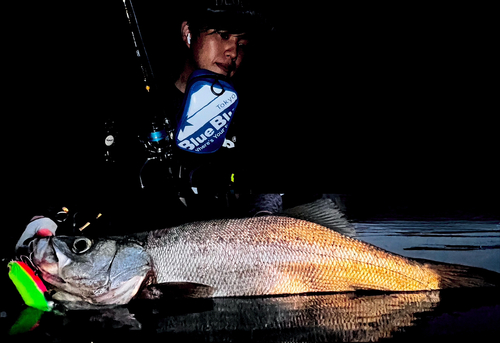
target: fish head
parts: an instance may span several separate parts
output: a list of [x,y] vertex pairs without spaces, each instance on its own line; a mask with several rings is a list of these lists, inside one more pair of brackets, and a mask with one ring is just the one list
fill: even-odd
[[51,285],[55,291],[53,298],[60,301],[73,302],[82,302],[95,305],[116,305],[128,303],[138,291],[152,268],[151,259],[139,241],[127,238],[97,238],[93,239],[81,236],[74,237],[66,236],[54,236],[36,239],[30,244],[31,255],[33,263],[41,273],[44,280]]

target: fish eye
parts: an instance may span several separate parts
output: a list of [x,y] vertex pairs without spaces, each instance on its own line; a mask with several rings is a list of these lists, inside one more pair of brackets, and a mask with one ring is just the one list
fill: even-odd
[[79,237],[74,240],[73,244],[72,251],[77,254],[81,254],[84,253],[89,250],[92,245],[92,241],[89,239],[85,237]]

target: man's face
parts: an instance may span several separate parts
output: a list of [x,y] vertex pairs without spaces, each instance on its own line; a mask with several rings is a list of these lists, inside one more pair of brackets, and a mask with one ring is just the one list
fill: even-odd
[[216,31],[212,29],[200,34],[199,38],[192,42],[192,48],[194,60],[198,68],[209,70],[216,73],[231,77],[236,73],[240,66],[245,54],[245,48],[248,43],[248,40],[245,34],[231,34],[226,31]]

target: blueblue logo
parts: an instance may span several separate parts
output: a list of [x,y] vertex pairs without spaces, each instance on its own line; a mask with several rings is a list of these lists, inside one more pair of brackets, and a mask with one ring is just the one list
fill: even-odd
[[199,70],[194,72],[189,80],[183,107],[183,111],[176,132],[176,143],[180,149],[195,153],[212,153],[218,150],[222,145],[225,139],[229,125],[234,115],[238,101],[238,96],[232,85],[225,81],[220,79],[218,75],[205,70]]

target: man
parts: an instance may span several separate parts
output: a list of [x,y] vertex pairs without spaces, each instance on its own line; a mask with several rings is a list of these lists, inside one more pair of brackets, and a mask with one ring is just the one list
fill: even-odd
[[[246,115],[244,101],[241,101],[228,128],[222,147],[213,153],[199,154],[181,150],[173,141],[173,160],[169,162],[149,163],[142,169],[141,176],[144,198],[149,199],[162,193],[162,201],[156,202],[154,211],[160,226],[195,220],[232,216],[236,215],[235,210],[234,182],[238,169],[238,158],[239,142],[236,136],[240,133],[239,118]],[[160,98],[167,119],[173,129],[178,128],[183,103],[189,78],[195,70],[203,69],[215,73],[227,80],[232,80],[246,61],[248,46],[257,40],[265,27],[263,16],[241,1],[206,0],[197,2],[190,8],[180,26],[180,38],[183,43],[185,56],[180,73],[174,84],[163,85]],[[165,210],[176,213],[165,219]],[[156,117],[153,121],[160,122],[165,121]]]
[[[139,152],[129,149],[133,144],[122,145],[120,157],[126,161],[118,161],[113,170],[130,169],[135,180],[128,179],[129,184],[141,185],[140,189],[132,192],[123,191],[123,183],[118,182],[113,174],[108,183],[115,183],[114,190],[108,192],[113,200],[102,210],[109,220],[108,231],[118,228],[121,233],[127,230],[141,231],[162,228],[190,221],[247,214],[246,210],[236,210],[235,201],[234,182],[238,167],[236,155],[238,148],[238,115],[244,115],[240,105],[236,112],[235,118],[230,124],[222,147],[214,153],[202,155],[180,150],[171,139],[169,143],[173,159],[159,158],[146,149]],[[157,113],[143,113],[133,119],[135,127],[139,127],[144,140],[144,133],[159,122],[169,122],[172,129],[177,127],[189,77],[195,70],[204,69],[220,75],[229,81],[237,74],[245,60],[247,47],[265,27],[265,21],[261,15],[241,1],[202,0],[191,2],[180,26],[180,39],[183,43],[185,56],[179,76],[173,83],[160,85],[159,101],[166,118],[159,118]],[[46,218],[36,216],[29,224],[16,246],[17,251],[27,239],[36,235],[47,236],[55,233],[57,225]],[[263,212],[268,213],[279,208],[280,198],[273,202]],[[263,211],[259,205],[250,204],[251,214]],[[137,131],[130,132],[117,132],[123,138],[127,133],[136,141]],[[72,224],[73,230],[81,225]],[[85,232],[92,231],[92,224]],[[135,165],[129,160],[138,160]],[[117,196],[118,192],[125,197]],[[86,220],[80,220],[85,224]]]

